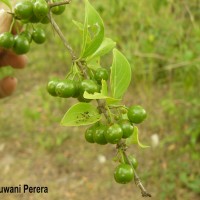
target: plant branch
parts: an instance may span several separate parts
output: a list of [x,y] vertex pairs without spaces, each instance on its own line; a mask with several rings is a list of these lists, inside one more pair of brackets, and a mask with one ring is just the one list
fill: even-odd
[[[73,62],[75,62],[79,68],[83,76],[83,77],[88,78],[88,74],[86,72],[84,68],[85,68],[84,64],[79,60],[77,60],[76,56],[72,48],[67,41],[62,32],[57,24],[51,16],[50,14],[49,17],[49,18],[53,27],[63,42],[64,46],[66,47],[70,54],[72,58]],[[134,177],[135,183],[140,189],[143,197],[151,197],[151,194],[148,193],[142,184],[140,179],[132,165],[129,160],[128,157],[125,152],[126,148],[123,148],[123,154],[127,161],[132,167],[134,171]],[[103,114],[104,114],[105,118],[107,119],[110,124],[112,121],[111,117],[108,115],[106,105],[105,107],[106,103],[104,99],[104,101],[98,100],[96,100],[98,105],[99,112]],[[120,148],[120,143],[118,147],[119,148]],[[124,145],[122,144],[121,144],[122,147]]]
[[127,155],[125,151],[123,151],[123,154],[127,161],[132,167],[134,171],[134,179],[136,186],[140,188],[142,196],[143,197],[151,197],[151,194],[148,193],[144,187],[139,177],[134,168],[130,162]]
[[58,2],[52,2],[54,3],[49,2],[48,4],[50,8],[52,8],[58,6],[65,5],[66,4],[70,4],[71,2],[71,0],[64,0],[66,1]]
[[52,25],[57,34],[58,34],[64,45],[67,49],[69,52],[71,56],[73,61],[76,59],[75,53],[74,52],[72,48],[69,44],[62,32],[59,27],[55,21],[51,16],[50,14],[49,17],[49,18]]

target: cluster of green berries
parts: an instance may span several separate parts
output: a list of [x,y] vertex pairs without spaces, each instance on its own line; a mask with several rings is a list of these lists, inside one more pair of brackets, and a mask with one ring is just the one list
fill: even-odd
[[[26,0],[18,3],[17,3],[14,9],[14,13],[16,18],[22,20],[26,23],[32,22],[30,23],[36,23],[40,22],[45,24],[49,22],[48,15],[49,11],[50,11],[54,14],[59,15],[63,13],[65,9],[65,5],[56,6],[51,8],[50,9],[49,5],[46,0],[29,0],[31,1]],[[60,0],[53,0],[52,2],[54,3],[61,2]]]
[[50,95],[59,97],[63,98],[67,98],[71,97],[76,98],[81,102],[89,102],[90,100],[83,97],[84,92],[86,91],[91,94],[93,94],[96,92],[100,92],[101,86],[100,84],[102,79],[104,80],[108,80],[109,75],[108,71],[104,68],[98,68],[94,73],[94,79],[73,80],[69,79],[61,80],[55,79],[48,82],[47,86],[47,90]]
[[133,133],[134,128],[134,124],[138,124],[142,122],[146,117],[147,115],[145,109],[138,105],[134,106],[131,106],[127,111],[127,119],[121,119],[110,125],[109,126],[99,122],[93,125],[86,130],[85,135],[85,139],[90,143],[95,143],[103,145],[108,143],[112,144],[116,144],[120,142],[121,139],[126,139],[130,137]]
[[[65,5],[56,6],[51,8],[49,7],[48,3],[44,0],[26,0],[16,4],[14,8],[13,19],[21,22],[22,26],[25,24],[34,23],[42,23],[44,24],[49,23],[48,13],[50,11],[54,14],[58,15],[63,13],[65,9]],[[3,48],[7,49],[11,49],[17,54],[24,54],[28,52],[29,51],[32,40],[36,43],[39,44],[43,44],[46,39],[46,35],[45,30],[39,27],[34,27],[30,29],[31,28],[27,26],[26,30],[20,33],[19,30],[17,35],[13,35],[10,30],[10,32],[5,32],[1,34],[0,35],[0,47]],[[58,0],[53,0],[54,3],[59,2],[61,2]]]
[[46,35],[45,31],[41,28],[36,28],[31,32],[27,30],[26,30],[16,35],[13,35],[13,34],[9,32],[5,32],[1,34],[0,35],[0,47],[3,48],[8,49],[12,49],[16,54],[21,55],[19,54],[24,54],[28,52],[30,48],[30,45],[32,41],[32,39],[35,43],[40,44],[44,43],[46,39]]
[[[109,125],[106,125],[102,123],[98,122],[90,127],[85,131],[85,138],[87,142],[92,143],[96,143],[102,145],[109,144],[107,143],[114,144],[118,144],[122,139],[126,139],[130,137],[134,132],[134,124],[138,124],[142,122],[143,122],[147,115],[145,109],[138,105],[134,106],[131,106],[127,111],[127,119],[123,119],[116,121],[116,122]],[[114,172],[114,178],[117,183],[119,183],[123,184],[128,183],[132,180],[134,176],[134,172],[133,168],[137,169],[137,163],[136,159],[132,156],[128,157],[129,162],[120,160],[121,164],[119,164],[116,168]]]
[[[115,122],[109,124],[109,125],[102,122],[98,122],[89,127],[85,132],[85,138],[87,142],[92,143],[96,143],[101,145],[105,145],[109,143],[112,144],[118,144],[122,140],[129,138],[133,134],[134,130],[134,125],[141,123],[145,119],[147,115],[145,110],[140,106],[136,105],[124,110],[125,108],[121,109],[121,113],[126,115],[126,118],[117,119],[116,117]],[[47,90],[50,95],[58,97],[66,98],[73,97],[77,98],[80,102],[89,102],[90,100],[83,97],[84,92],[86,91],[91,94],[93,94],[100,91],[101,87],[102,80],[108,81],[109,75],[108,71],[104,68],[99,68],[92,72],[93,74],[90,79],[76,80],[66,79],[61,81],[57,79],[49,81],[47,85]],[[117,183],[125,184],[130,182],[134,177],[134,172],[133,168],[137,169],[137,161],[133,156],[129,156],[127,162],[125,158],[120,160],[120,164],[116,168],[114,172],[114,178]]]

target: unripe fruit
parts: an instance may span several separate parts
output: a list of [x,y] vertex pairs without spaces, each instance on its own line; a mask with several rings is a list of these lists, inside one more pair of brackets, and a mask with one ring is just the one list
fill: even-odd
[[49,81],[47,85],[47,90],[49,94],[53,96],[57,96],[56,91],[55,92],[56,87],[60,81],[56,79]]
[[131,106],[128,110],[128,111],[127,115],[130,121],[131,122],[137,124],[141,123],[147,116],[147,114],[144,108],[138,105],[134,106]]
[[131,136],[133,133],[134,128],[133,127],[131,123],[127,120],[121,120],[119,123],[120,126],[123,132],[123,136],[121,137],[126,138],[127,138]]
[[45,31],[41,28],[38,28],[34,30],[32,34],[32,39],[33,39],[35,43],[40,44],[44,43],[46,39],[46,35]]
[[104,145],[107,144],[107,141],[104,134],[105,134],[106,130],[107,127],[104,125],[98,125],[100,126],[96,127],[96,129],[93,135],[93,137],[94,141],[98,144]]
[[85,138],[87,142],[91,143],[95,143],[94,138],[95,137],[93,137],[96,130],[96,126],[95,125],[90,127],[85,131]]
[[33,5],[31,1],[22,1],[24,2],[20,2],[16,4],[14,8],[14,12],[17,18],[22,19],[24,20],[29,19],[32,17],[33,13]]
[[36,17],[41,20],[46,16],[47,16],[49,9],[47,2],[44,0],[36,0],[36,1],[33,6],[33,11]]
[[118,165],[115,169],[114,174],[114,178],[117,183],[124,184],[131,182],[134,176],[134,172],[132,167],[130,165],[126,164],[122,164]]
[[56,94],[60,97],[66,98],[71,97],[73,96],[75,91],[75,87],[72,80],[67,80],[69,79],[65,80],[57,84],[55,90]]
[[21,55],[19,54],[24,54],[28,52],[30,48],[30,44],[28,40],[25,36],[21,35],[17,35],[14,40],[14,44],[13,49],[15,53]]
[[98,83],[101,83],[102,80],[108,80],[109,74],[107,70],[108,69],[102,68],[98,68],[95,72],[95,78]]
[[0,35],[0,47],[5,48],[12,48],[14,44],[14,36],[9,32],[5,32],[1,34]]
[[115,144],[117,144],[121,139],[123,135],[123,132],[121,128],[118,124],[114,124],[110,126],[105,133],[105,137],[108,143]]

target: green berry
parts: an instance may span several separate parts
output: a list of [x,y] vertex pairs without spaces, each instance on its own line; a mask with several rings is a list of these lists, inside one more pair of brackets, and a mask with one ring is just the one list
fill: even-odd
[[25,36],[21,35],[17,35],[14,40],[14,44],[13,49],[15,53],[21,55],[19,54],[24,54],[28,52],[30,48],[30,44],[28,40]]
[[55,92],[56,87],[60,81],[56,79],[49,81],[47,85],[47,90],[49,94],[53,96],[57,96],[56,91]]
[[98,144],[104,145],[107,144],[107,141],[105,137],[105,133],[107,128],[106,126],[101,124],[102,125],[98,125],[100,126],[96,127],[95,133],[94,131],[93,136],[94,141]]
[[45,31],[41,28],[38,28],[34,30],[32,34],[32,39],[33,39],[35,43],[40,44],[44,43],[46,39],[46,35]]
[[102,68],[98,68],[95,72],[95,78],[98,83],[101,83],[102,80],[108,80],[109,76],[109,74],[107,70],[108,69]]
[[57,95],[57,96],[65,98],[72,97],[73,97],[75,91],[75,87],[72,80],[67,80],[69,79],[62,81],[56,85],[55,91]]
[[133,133],[134,128],[132,124],[127,120],[121,120],[119,123],[120,126],[123,132],[123,136],[121,137],[126,138],[127,138],[131,136]]
[[36,1],[33,6],[33,11],[36,17],[41,20],[46,16],[47,16],[49,9],[47,2],[44,0],[36,0]]
[[133,168],[130,165],[126,164],[122,164],[118,165],[115,169],[114,174],[114,178],[117,183],[124,184],[131,182],[133,180],[134,174]]
[[110,126],[105,133],[105,137],[108,143],[115,144],[117,144],[121,139],[123,135],[123,132],[121,128],[118,124],[114,124]]
[[1,34],[0,35],[0,47],[4,48],[8,48],[6,49],[11,48],[12,48],[14,44],[14,36],[9,32],[5,32]]
[[127,115],[130,121],[131,122],[137,124],[138,124],[144,121],[147,116],[147,114],[144,108],[138,105],[134,106],[131,106],[128,110],[128,111]]
[[33,13],[33,5],[31,1],[23,1],[18,3],[17,3],[14,8],[14,12],[17,18],[24,20],[29,19],[32,17]]

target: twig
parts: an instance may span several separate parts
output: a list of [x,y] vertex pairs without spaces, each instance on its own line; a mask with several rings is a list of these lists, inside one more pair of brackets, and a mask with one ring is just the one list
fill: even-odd
[[69,52],[71,56],[73,61],[76,59],[75,53],[74,52],[72,48],[69,44],[62,32],[59,27],[55,21],[51,16],[50,14],[49,17],[49,18],[52,25],[54,29],[57,33],[61,39],[64,45],[67,49]]
[[134,179],[136,186],[140,188],[142,196],[143,197],[151,197],[151,194],[148,193],[144,187],[139,177],[134,168],[129,160],[129,159],[125,151],[126,150],[123,150],[123,154],[129,165],[130,164],[131,165],[134,171]]

